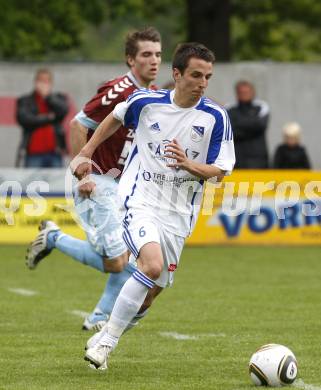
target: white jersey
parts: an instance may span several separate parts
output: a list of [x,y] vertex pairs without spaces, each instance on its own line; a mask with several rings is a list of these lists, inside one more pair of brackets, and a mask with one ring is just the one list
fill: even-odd
[[[185,152],[188,158],[197,162],[207,164],[212,164],[230,174],[235,163],[235,159],[232,130],[226,110],[207,98],[201,98],[195,107],[183,108],[176,105],[173,99],[175,92],[166,90],[152,91],[143,89],[136,92],[128,98],[126,102],[118,103],[113,112],[114,117],[122,122],[124,126],[136,130],[136,142],[127,160],[120,185],[120,189],[126,189],[127,194],[121,194],[125,200],[124,205],[127,210],[131,207],[143,208],[157,218],[164,228],[178,235],[185,237],[189,235],[194,225],[200,208],[204,184],[203,180],[182,169],[178,169],[167,167],[167,163],[172,163],[171,159],[164,157],[165,146],[175,138]],[[136,165],[134,171],[130,168],[132,163]],[[135,157],[139,154],[139,165]]]

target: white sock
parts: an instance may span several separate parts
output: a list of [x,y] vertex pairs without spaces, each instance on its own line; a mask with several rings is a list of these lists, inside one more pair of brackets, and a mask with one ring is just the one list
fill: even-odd
[[101,338],[100,343],[102,345],[109,345],[114,348],[117,344],[119,338],[135,315],[137,314],[145,299],[149,289],[154,286],[154,282],[141,272],[138,269],[127,281],[120,292],[109,319],[107,326],[107,333]]

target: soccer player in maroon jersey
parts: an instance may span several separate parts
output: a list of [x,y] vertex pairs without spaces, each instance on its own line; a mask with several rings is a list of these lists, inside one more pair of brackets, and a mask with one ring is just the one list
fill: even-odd
[[[80,182],[75,198],[76,209],[87,235],[86,241],[76,239],[63,233],[53,221],[42,221],[40,228],[40,232],[28,249],[26,258],[28,267],[32,269],[55,248],[70,256],[75,260],[104,272],[111,273],[102,296],[92,314],[85,320],[83,328],[99,330],[106,322],[120,290],[125,282],[135,270],[134,266],[128,263],[127,247],[123,241],[117,190],[118,183],[116,177],[122,170],[133,141],[133,132],[129,129],[122,127],[117,133],[100,145],[93,156],[93,174],[88,181]],[[76,156],[92,135],[102,120],[111,112],[118,103],[123,101],[136,90],[140,88],[156,88],[150,84],[155,80],[161,61],[161,41],[159,32],[150,26],[145,29],[131,33],[127,37],[125,47],[126,62],[130,70],[124,75],[103,84],[98,90],[96,94],[75,117],[71,122],[71,140],[72,156]],[[132,326],[145,314],[144,306],[139,315],[133,321]],[[96,187],[93,194],[89,196],[92,187]]]

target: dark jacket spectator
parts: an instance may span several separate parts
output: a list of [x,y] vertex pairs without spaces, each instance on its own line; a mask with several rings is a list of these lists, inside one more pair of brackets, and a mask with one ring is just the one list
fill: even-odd
[[285,125],[283,129],[284,137],[284,143],[278,146],[275,153],[274,157],[274,161],[273,165],[275,169],[309,169],[311,168],[308,156],[304,147],[300,143],[300,139],[301,129],[298,123],[292,122]]
[[237,103],[227,108],[233,130],[236,158],[236,168],[249,169],[259,169],[268,168],[268,154],[265,136],[268,124],[269,116],[269,108],[266,102],[260,100],[254,99],[255,95],[255,90],[253,85],[246,81],[239,81],[236,86]]
[[[24,166],[29,167],[62,167],[62,156],[66,149],[65,137],[63,128],[61,124],[68,111],[68,104],[66,96],[60,93],[52,93],[52,75],[50,71],[46,69],[41,69],[36,73],[34,90],[31,94],[20,97],[17,102],[17,120],[23,130],[22,141],[20,147],[18,160],[21,160],[22,154],[25,154]],[[19,166],[20,161],[15,164]]]

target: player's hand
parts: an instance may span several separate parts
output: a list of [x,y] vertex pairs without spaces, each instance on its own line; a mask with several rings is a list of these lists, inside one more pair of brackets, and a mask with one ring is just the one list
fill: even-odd
[[78,185],[78,191],[80,196],[84,198],[90,198],[93,194],[95,190],[96,186],[96,184],[91,180],[89,176],[87,176],[80,181]]
[[70,163],[70,167],[73,174],[78,180],[82,180],[83,178],[89,176],[92,171],[92,166],[90,158],[88,158],[84,156],[79,153]]
[[165,146],[165,152],[164,156],[175,161],[171,162],[166,165],[169,167],[186,169],[189,165],[189,161],[184,151],[180,145],[178,143],[176,139],[174,139],[174,140]]

